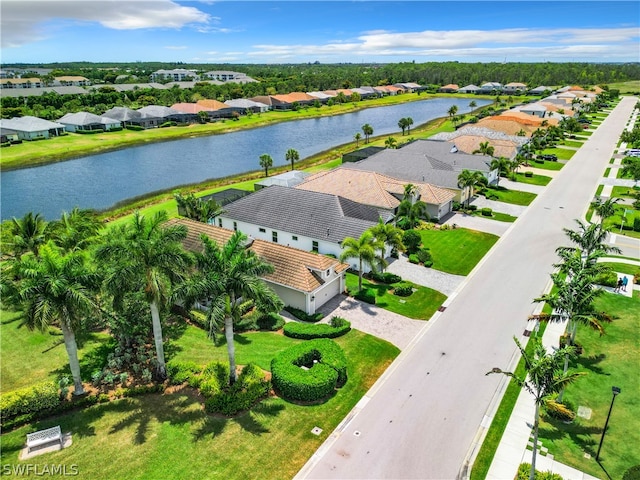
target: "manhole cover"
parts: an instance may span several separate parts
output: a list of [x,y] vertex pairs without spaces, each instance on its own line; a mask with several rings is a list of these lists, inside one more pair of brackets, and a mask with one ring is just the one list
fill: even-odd
[[322,429],[318,427],[314,427],[311,431],[311,433],[315,435],[319,435],[321,434],[323,430]]
[[359,437],[361,434],[361,432],[359,431],[354,431],[353,435],[357,437]]

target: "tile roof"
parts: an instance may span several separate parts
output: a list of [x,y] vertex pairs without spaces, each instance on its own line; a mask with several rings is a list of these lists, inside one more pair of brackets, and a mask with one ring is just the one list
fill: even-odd
[[375,208],[360,204],[338,196],[274,185],[258,191],[226,206],[225,211],[220,217],[316,239],[339,244],[347,237],[358,238],[366,230],[377,223],[381,215]]
[[429,138],[435,140],[447,141],[454,144],[458,150],[467,153],[472,153],[480,148],[480,143],[487,142],[494,147],[494,157],[500,157],[513,158],[517,153],[518,148],[530,140],[526,137],[522,137],[514,135],[509,135],[503,132],[480,127],[471,127],[467,126],[452,132],[442,132]]
[[197,114],[201,111],[214,111],[214,109],[200,104],[194,103],[177,103],[169,107],[181,113],[193,114]]
[[276,100],[281,103],[307,102],[316,100],[316,98],[303,92],[292,92],[288,94],[278,95],[271,96]]
[[497,116],[491,117],[499,121],[504,120],[515,121],[523,125],[539,127],[546,120],[548,124],[557,124],[557,120],[549,119],[544,119],[537,116],[514,110],[508,110]]
[[458,90],[459,88],[460,87],[456,84],[448,84],[441,87],[440,86],[440,90],[446,90],[444,89],[453,90]]
[[108,110],[104,113],[104,117],[105,116],[116,119],[122,122],[125,121],[139,120],[143,118],[143,114],[141,112],[130,109],[126,107],[114,107]]
[[[266,261],[274,266],[274,272],[263,276],[265,280],[307,293],[315,291],[325,283],[318,275],[313,273],[310,269],[320,272],[333,268],[338,273],[345,271],[350,266],[333,258],[261,240],[253,240],[249,248]],[[168,220],[167,225],[183,225],[187,227],[189,233],[183,243],[186,249],[190,251],[202,251],[202,243],[200,237],[203,233],[220,245],[227,242],[234,232],[232,231],[192,220],[181,218]]]
[[55,129],[63,129],[64,125],[39,118],[31,116],[23,116],[0,120],[0,127],[6,129],[11,129],[16,131],[29,132],[34,132]]
[[79,112],[75,113],[69,113],[58,119],[59,124],[60,123],[71,125],[86,125],[99,124],[103,125],[110,124],[119,124],[120,120],[103,116],[102,117],[88,112]]
[[231,108],[230,107],[230,106],[224,103],[214,99],[204,99],[202,100],[198,100],[196,104],[209,108],[211,112],[212,111]]
[[[364,171],[343,166],[336,169],[317,173],[295,188],[341,196],[360,203],[386,209],[395,209],[399,204],[404,192],[404,187],[408,182],[385,175],[370,171]],[[423,183],[415,183],[421,195],[420,199],[426,203],[439,206],[453,199],[455,195],[449,190]]]
[[180,112],[169,107],[157,105],[148,105],[150,106],[143,107],[137,110],[139,112],[144,116],[163,118],[168,117],[172,115],[180,115]]
[[229,100],[224,102],[226,106],[237,108],[255,108],[253,107],[264,108],[268,106],[268,105],[258,102],[247,99],[235,99]]

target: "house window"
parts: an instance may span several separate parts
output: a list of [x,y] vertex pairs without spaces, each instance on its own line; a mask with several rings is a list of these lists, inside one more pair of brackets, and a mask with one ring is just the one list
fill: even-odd
[[259,232],[262,233],[266,233],[266,232],[265,228],[259,228]]
[[314,252],[318,252],[319,250],[318,241],[312,241],[312,251]]
[[272,234],[272,240],[274,243],[278,243],[278,235],[276,231],[273,231]]
[[298,239],[298,237],[294,235],[293,237],[292,235],[292,240],[297,241]]
[[224,226],[222,224],[222,219],[218,219],[218,226],[220,227]]
[[237,222],[234,221],[233,224],[233,230],[236,231],[237,231]]
[[331,271],[330,270],[330,269],[326,271],[326,276],[328,277],[329,276]]

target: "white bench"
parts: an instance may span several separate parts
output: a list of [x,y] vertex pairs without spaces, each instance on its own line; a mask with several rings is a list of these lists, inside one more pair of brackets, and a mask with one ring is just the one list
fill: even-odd
[[60,442],[61,448],[63,445],[63,439],[60,426],[56,426],[51,428],[27,434],[27,452],[31,451],[31,448],[35,447],[56,441]]

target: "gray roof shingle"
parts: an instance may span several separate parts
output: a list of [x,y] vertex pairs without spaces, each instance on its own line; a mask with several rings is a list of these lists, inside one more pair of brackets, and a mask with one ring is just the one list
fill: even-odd
[[338,196],[279,186],[271,186],[258,191],[226,206],[225,211],[220,217],[248,223],[271,229],[308,237],[340,244],[345,237],[358,238],[364,231],[376,224],[380,216],[378,210]]

